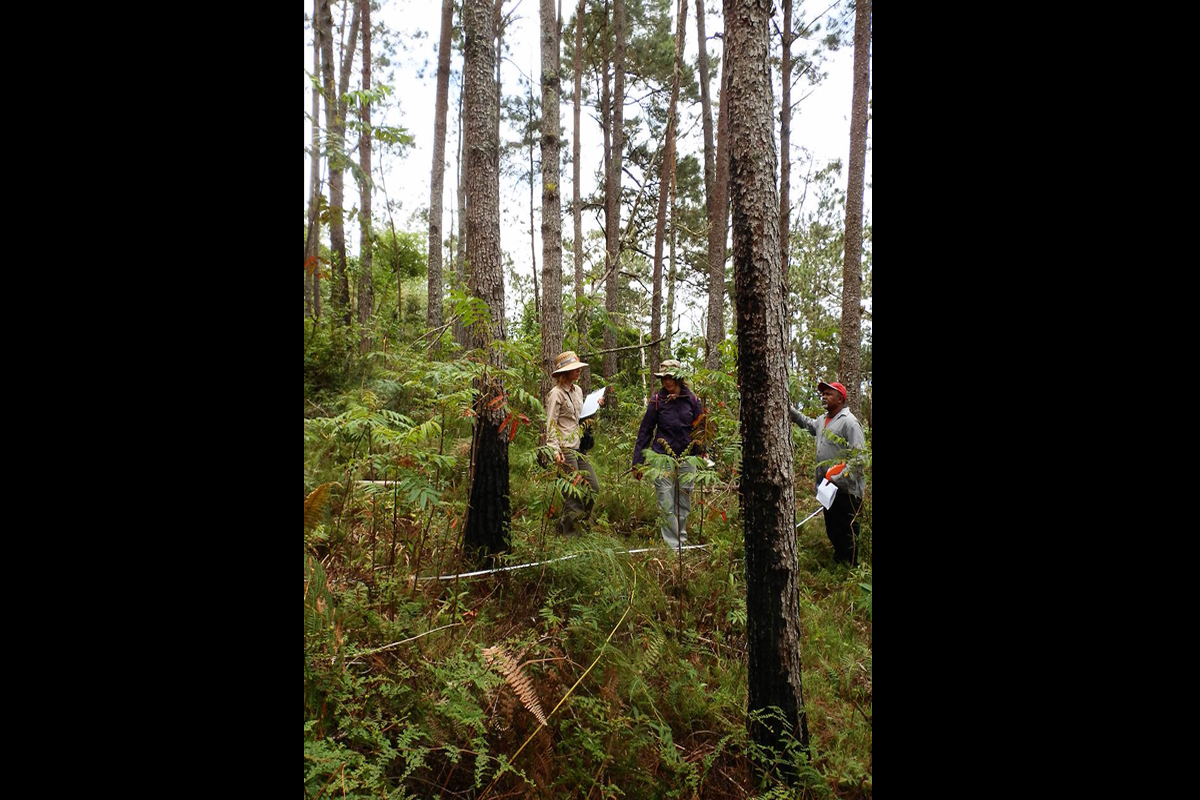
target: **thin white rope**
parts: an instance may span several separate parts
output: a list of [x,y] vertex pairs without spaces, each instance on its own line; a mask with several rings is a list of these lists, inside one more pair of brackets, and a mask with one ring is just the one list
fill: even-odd
[[[486,570],[451,575],[418,577],[416,581],[445,580],[452,580],[458,578],[467,578],[543,565],[571,559],[581,555],[592,554],[602,551],[586,551],[556,558],[541,562],[535,562]],[[709,547],[708,543],[698,545],[687,545],[680,548],[669,548],[669,552],[674,553],[682,550],[703,549]],[[635,554],[649,552],[661,548],[643,548],[623,551],[627,554]]]

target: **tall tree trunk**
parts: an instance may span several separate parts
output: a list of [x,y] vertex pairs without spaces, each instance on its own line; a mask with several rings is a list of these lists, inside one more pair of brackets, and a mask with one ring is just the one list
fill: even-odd
[[[466,212],[465,188],[462,176],[462,161],[464,142],[463,119],[463,96],[465,88],[465,73],[460,82],[460,92],[458,106],[458,143],[456,159],[456,172],[459,246],[455,268],[458,287],[465,287],[468,280],[465,261],[468,219]],[[455,339],[463,349],[469,348],[469,333],[460,318],[456,317],[454,324]]]
[[350,326],[351,320],[344,229],[344,171],[348,165],[344,151],[344,136],[350,68],[356,46],[360,9],[355,2],[349,33],[349,42],[342,55],[341,76],[335,95],[331,8],[329,0],[319,0],[319,13],[322,17],[324,33],[322,40],[322,68],[325,91],[327,147],[329,165],[331,252],[334,269],[333,301],[335,322],[340,319],[342,325]]
[[342,211],[341,160],[340,137],[335,137],[337,111],[332,31],[332,18],[330,0],[317,0],[320,29],[318,37],[322,53],[321,64],[321,78],[326,120],[326,153],[329,181],[329,191],[330,257],[333,283],[331,289],[332,320],[337,324],[339,295],[337,284],[339,266],[337,253],[339,245],[344,253],[344,235],[341,228]]
[[709,299],[706,338],[706,368],[717,369],[720,363],[719,345],[724,341],[724,308],[727,225],[729,204],[730,141],[729,126],[729,104],[727,100],[730,83],[728,57],[729,0],[725,1],[726,34],[723,47],[721,90],[720,94],[714,172],[708,223]]
[[613,329],[618,308],[621,240],[620,222],[623,149],[624,145],[623,127],[625,38],[624,0],[613,0],[613,18],[615,35],[614,64],[614,82],[612,108],[612,152],[609,168],[606,193],[606,310],[609,315],[609,323],[606,327],[604,338],[605,346],[610,352],[605,353],[602,373],[606,379],[611,379],[617,368],[617,355],[611,350],[617,346]]
[[[582,49],[582,38],[585,13],[585,0],[579,0],[577,11],[577,20],[573,68],[574,72],[573,139],[573,205],[575,290],[577,324],[576,352],[584,352],[586,348],[587,326],[584,310],[583,275],[583,249],[581,215],[580,168],[581,147],[580,142],[581,123]],[[580,378],[580,384],[586,394],[590,388],[590,366],[583,368]]]
[[[320,309],[319,278],[319,264],[314,257],[319,254],[320,225],[318,219],[320,192],[319,176],[320,162],[320,127],[319,116],[320,94],[314,87],[312,98],[310,178],[307,235],[305,239],[305,316],[319,319]],[[318,1],[314,0],[313,26],[314,32],[313,75],[319,79],[321,75],[320,61],[321,49],[321,24],[318,18]]]
[[[768,59],[771,0],[729,0],[726,34],[728,86],[720,101],[729,108],[733,218],[733,260],[737,315],[738,387],[743,397],[755,397],[755,413],[743,414],[740,422],[742,450],[741,498],[746,556],[748,671],[748,715],[775,705],[782,711],[787,731],[807,749],[808,737],[802,696],[796,538],[794,526],[793,461],[790,443],[781,297],[773,107]],[[759,722],[748,716],[748,730],[756,743],[783,751],[785,728],[775,718]]]
[[[429,212],[428,251],[428,263],[427,328],[432,331],[442,325],[443,278],[442,273],[443,237],[442,231],[445,163],[445,145],[448,109],[448,99],[453,22],[453,0],[442,0],[435,109],[434,149],[431,168],[431,188]],[[430,352],[434,352],[436,339],[430,342]]]
[[[360,354],[368,353],[370,346],[369,323],[373,308],[373,280],[372,259],[373,253],[371,163],[371,150],[370,103],[365,101],[360,104],[360,115],[364,128],[360,140],[360,167],[363,173],[360,182],[360,272],[358,290],[358,319],[360,327]],[[362,92],[370,92],[371,46],[370,0],[359,0],[362,19]]]
[[699,74],[702,109],[702,120],[704,155],[704,175],[706,218],[711,220],[715,175],[714,177],[715,164],[713,132],[711,113],[709,65],[705,27],[705,15],[704,0],[696,0]]
[[489,0],[464,0],[463,17],[466,36],[464,66],[464,119],[466,126],[466,184],[468,224],[467,257],[471,265],[470,294],[483,300],[491,311],[491,325],[480,322],[471,327],[471,346],[486,349],[490,375],[477,384],[476,419],[473,438],[473,463],[468,518],[464,532],[464,546],[493,554],[508,550],[510,515],[508,453],[508,438],[500,436],[499,427],[505,416],[505,404],[491,402],[504,394],[499,372],[503,367],[502,352],[493,342],[506,339],[504,319],[504,289],[500,244],[498,155],[499,151],[497,85],[493,77],[494,58],[494,13]]
[[539,294],[535,229],[535,197],[534,192],[535,170],[533,128],[535,117],[535,109],[532,93],[532,79],[527,86],[527,122],[529,126],[526,137],[528,142],[529,162],[528,180],[529,184],[529,195],[530,225],[529,229],[531,253],[531,269],[533,281],[535,326],[540,326],[541,312],[541,301]]
[[783,28],[781,32],[781,93],[780,116],[780,191],[779,218],[781,266],[783,278],[781,289],[783,303],[785,343],[791,341],[790,329],[791,323],[788,300],[790,280],[789,263],[790,221],[790,124],[792,115],[790,86],[792,69],[791,48],[794,37],[792,29],[792,0],[780,0],[783,4]]
[[[605,0],[604,7],[603,65],[600,114],[603,143],[603,168],[605,191],[605,270],[606,292],[605,307],[607,312],[608,228],[607,218],[608,212],[608,192],[611,169],[612,151],[611,141],[612,133],[612,105],[611,101],[612,59],[612,46],[610,36],[610,23],[609,0]],[[603,334],[603,340],[606,348],[611,339],[607,334]],[[600,368],[603,375],[603,363]]]
[[550,387],[549,378],[555,356],[563,349],[562,266],[562,241],[559,115],[560,101],[560,27],[553,0],[540,0],[541,38],[540,42],[542,101],[541,145],[542,167],[542,235],[544,308],[541,321],[542,353],[541,397],[545,397]]
[[870,0],[857,0],[854,38],[854,74],[851,121],[848,187],[847,192],[843,276],[840,377],[847,390],[847,404],[856,416],[860,413],[861,386],[860,345],[860,307],[862,272],[863,206],[869,79],[869,54],[871,5]]
[[668,358],[673,358],[672,340],[673,336],[676,271],[677,205],[675,165],[673,162],[671,174],[671,226],[667,298],[666,302],[664,352]]
[[660,167],[658,212],[656,221],[651,312],[651,371],[657,371],[662,360],[660,343],[662,303],[662,260],[670,179],[674,171],[675,127],[682,55],[686,30],[687,0],[678,0],[678,7],[672,84],[663,157]]
[[[505,27],[502,9],[504,0],[495,0],[493,8],[494,20],[495,52],[495,59],[494,63],[496,94],[495,92],[497,141],[499,141],[499,127],[502,91],[501,69],[503,54],[503,39]],[[497,175],[499,168],[499,149],[497,149],[496,157],[497,167]]]

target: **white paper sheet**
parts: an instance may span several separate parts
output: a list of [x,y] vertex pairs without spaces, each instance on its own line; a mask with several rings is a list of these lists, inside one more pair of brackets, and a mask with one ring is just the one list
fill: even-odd
[[606,390],[605,386],[587,395],[584,400],[583,408],[580,414],[580,420],[585,419],[597,413],[599,406],[599,400]]
[[826,510],[831,508],[837,491],[837,486],[829,482],[828,479],[823,479],[821,484],[817,488],[816,495],[818,500]]

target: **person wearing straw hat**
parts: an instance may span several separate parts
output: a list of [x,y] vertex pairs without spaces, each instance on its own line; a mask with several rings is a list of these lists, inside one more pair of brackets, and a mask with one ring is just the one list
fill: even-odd
[[[546,429],[546,444],[553,449],[555,462],[568,474],[580,473],[583,477],[583,499],[564,494],[564,505],[560,521],[560,531],[565,535],[575,534],[578,521],[588,517],[594,504],[594,499],[600,488],[596,472],[579,449],[581,439],[580,416],[584,401],[582,389],[574,383],[587,363],[580,361],[574,351],[566,351],[556,357],[552,374],[556,381],[547,394],[545,406],[547,418]],[[603,406],[604,396],[597,401]]]
[[[669,453],[678,458],[705,455],[703,436],[693,436],[696,423],[704,413],[700,400],[686,385],[683,379],[684,367],[679,361],[668,359],[661,363],[659,372],[653,374],[662,381],[662,388],[649,399],[634,449],[632,468],[637,479],[641,478],[640,466],[645,460],[644,451],[647,447],[659,454]],[[695,469],[691,464],[681,461],[672,475],[661,476],[654,481],[661,517],[660,532],[665,542],[675,550],[687,544],[686,522],[691,506],[691,495]]]
[[[816,454],[815,485],[819,486],[823,479],[828,478],[838,489],[831,507],[823,511],[827,536],[833,546],[836,562],[857,566],[857,540],[859,532],[858,513],[862,503],[865,480],[856,464],[847,462],[846,451],[865,447],[865,439],[861,425],[846,406],[847,396],[845,387],[840,383],[819,382],[818,387],[822,404],[827,413],[823,420],[806,416],[797,408],[789,407],[789,416],[792,422],[805,429],[816,438]],[[846,441],[844,445],[830,435]]]

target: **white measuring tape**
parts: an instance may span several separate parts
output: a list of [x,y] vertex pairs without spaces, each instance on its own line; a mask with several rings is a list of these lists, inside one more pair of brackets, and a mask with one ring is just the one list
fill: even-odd
[[803,520],[796,525],[797,530],[808,521],[815,517],[819,513],[824,510],[822,507],[818,507],[815,511]]
[[[418,577],[415,581],[446,580],[452,580],[458,578],[469,578],[494,573],[510,571],[567,560],[583,555],[601,551],[586,551],[540,562],[534,562],[518,565],[451,575]],[[709,547],[708,543],[699,545],[688,545],[678,549],[670,548],[669,552],[675,553],[684,550],[703,549]],[[660,549],[658,548],[643,548],[623,551],[628,554],[637,554]]]

